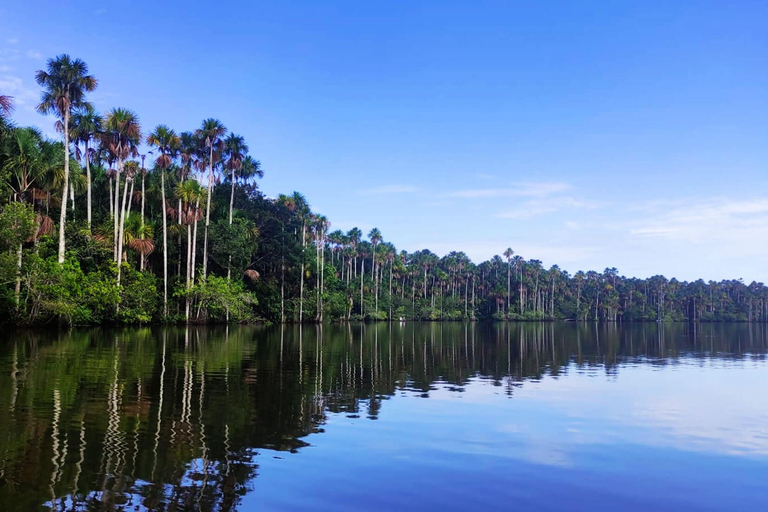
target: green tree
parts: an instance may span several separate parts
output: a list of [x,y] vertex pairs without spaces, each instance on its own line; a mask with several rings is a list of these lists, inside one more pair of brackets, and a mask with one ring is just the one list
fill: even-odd
[[97,80],[89,74],[87,65],[81,59],[72,59],[65,53],[53,59],[48,59],[47,70],[39,70],[35,77],[38,84],[44,88],[41,101],[37,108],[40,113],[45,114],[53,113],[61,119],[64,138],[64,173],[59,230],[58,262],[63,264],[65,256],[65,248],[66,200],[68,196],[69,178],[69,155],[70,117],[73,109],[85,107],[89,104],[85,101],[85,93],[93,91],[97,85]]

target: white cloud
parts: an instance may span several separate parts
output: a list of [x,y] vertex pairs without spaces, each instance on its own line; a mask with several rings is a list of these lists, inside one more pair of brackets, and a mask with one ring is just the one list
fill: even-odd
[[16,38],[10,38],[7,40],[8,44],[16,44],[20,41]]
[[418,187],[413,186],[409,185],[395,184],[389,185],[384,185],[368,189],[357,190],[359,194],[367,195],[382,194],[389,194],[412,193],[417,191]]
[[37,60],[41,60],[43,59],[43,55],[39,52],[34,50],[26,50],[25,55],[29,58]]

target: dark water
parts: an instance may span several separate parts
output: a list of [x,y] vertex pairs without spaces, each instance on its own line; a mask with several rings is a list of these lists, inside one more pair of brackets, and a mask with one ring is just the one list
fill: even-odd
[[381,324],[319,327],[147,329],[7,332],[0,341],[0,510],[302,510],[474,510],[488,507],[523,510],[768,510],[768,373],[766,325],[617,325]]

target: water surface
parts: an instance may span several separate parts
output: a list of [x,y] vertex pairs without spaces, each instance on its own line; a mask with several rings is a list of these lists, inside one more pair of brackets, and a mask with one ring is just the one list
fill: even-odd
[[7,332],[0,340],[0,510],[360,510],[465,510],[485,507],[548,510],[768,510],[768,369],[765,325],[408,324],[310,326],[39,331]]

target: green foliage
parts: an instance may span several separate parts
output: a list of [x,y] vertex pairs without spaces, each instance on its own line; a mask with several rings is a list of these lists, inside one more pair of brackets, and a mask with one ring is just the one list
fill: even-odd
[[158,278],[150,272],[138,272],[125,263],[121,280],[120,303],[117,318],[122,323],[147,323],[152,321],[153,317],[158,311],[158,306],[161,301],[158,291]]
[[[195,315],[196,320],[225,321],[228,312],[231,321],[248,321],[253,319],[253,307],[256,303],[256,299],[250,294],[244,291],[241,283],[229,281],[225,278],[212,275],[191,286],[189,290],[180,289],[176,291],[175,296],[190,299],[196,306],[197,311]],[[202,311],[206,314],[205,318],[201,317]]]

